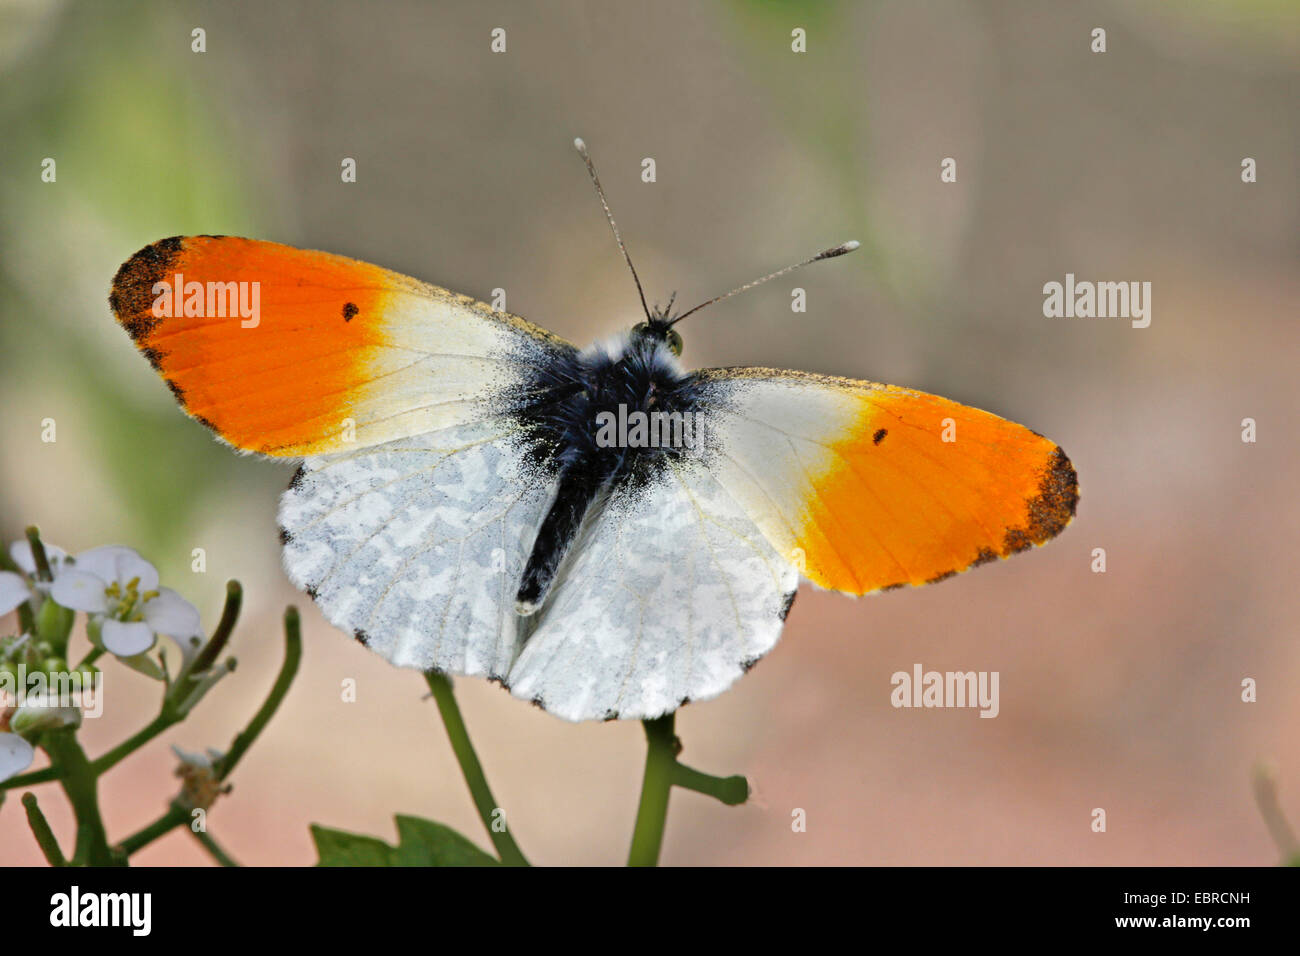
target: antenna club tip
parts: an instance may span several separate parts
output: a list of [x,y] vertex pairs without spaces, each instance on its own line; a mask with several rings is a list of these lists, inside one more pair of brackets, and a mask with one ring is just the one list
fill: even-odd
[[843,255],[855,250],[860,247],[860,243],[856,240],[852,240],[826,250],[814,257],[813,261],[818,261]]
[[580,137],[575,137],[573,144],[576,150],[580,153],[585,155],[587,151],[587,147],[584,140]]

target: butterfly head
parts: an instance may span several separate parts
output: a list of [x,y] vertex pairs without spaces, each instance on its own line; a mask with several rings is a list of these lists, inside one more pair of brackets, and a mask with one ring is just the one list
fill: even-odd
[[580,137],[573,144],[584,161],[618,246],[633,277],[647,321],[634,326],[631,332],[631,340],[649,345],[665,345],[675,357],[680,357],[684,346],[681,337],[671,326],[705,307],[788,273],[810,263],[839,256],[859,248],[860,242],[853,240],[825,250],[803,261],[786,267],[711,299],[675,316],[671,314],[676,292],[665,307],[650,309],[637,273],[621,237],[585,143]]
[[631,331],[632,338],[642,340],[650,344],[663,344],[677,357],[681,356],[683,349],[683,341],[681,336],[672,326],[675,320],[670,315],[676,292],[665,307],[661,308],[657,305],[648,314],[648,321],[636,324]]

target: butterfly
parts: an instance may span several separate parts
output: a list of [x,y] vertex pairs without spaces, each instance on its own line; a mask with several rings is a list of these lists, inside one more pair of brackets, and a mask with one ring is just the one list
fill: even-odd
[[[1048,541],[1070,523],[1078,498],[1075,469],[1059,446],[1026,427],[934,395],[873,382],[768,368],[685,369],[677,323],[691,313],[649,307],[584,144],[576,142],[639,293],[646,320],[621,335],[582,349],[519,317],[438,287],[351,258],[256,240],[219,236],[169,237],[138,251],[116,272],[109,301],[116,316],[187,413],[243,453],[302,460],[278,506],[285,570],[331,622],[397,666],[495,679],[517,696],[569,720],[655,717],[723,692],[776,644],[801,579],[852,596],[931,583]],[[798,265],[842,255],[858,245],[846,242]],[[793,265],[703,304],[709,304],[797,268]]]

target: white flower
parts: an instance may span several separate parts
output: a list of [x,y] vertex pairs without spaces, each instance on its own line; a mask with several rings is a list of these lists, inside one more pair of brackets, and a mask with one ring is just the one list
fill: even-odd
[[6,732],[0,732],[0,781],[6,780],[26,770],[33,761],[35,752],[31,744],[17,734]]
[[[9,554],[25,575],[7,571],[0,571],[0,615],[9,613],[25,601],[36,599],[38,591],[49,589],[49,583],[36,581],[37,568],[30,543],[26,538],[10,543]],[[52,573],[61,569],[67,559],[66,551],[56,546],[45,545],[47,557]]]
[[19,574],[7,571],[0,571],[0,614],[6,614],[32,598],[34,595],[25,578]]
[[105,649],[122,658],[134,657],[153,648],[158,633],[168,636],[179,643],[183,654],[193,646],[191,638],[202,635],[200,617],[196,609],[173,590],[159,587],[159,576],[155,567],[130,548],[119,546],[104,546],[80,553],[72,563],[62,565],[51,586],[51,596],[61,606],[93,615],[101,622],[100,639]]
[[[9,549],[10,555],[16,564],[31,578],[35,578],[37,571],[37,567],[30,542],[25,538],[12,542]],[[56,546],[47,543],[43,545],[51,572],[56,575],[68,560],[67,552]]]

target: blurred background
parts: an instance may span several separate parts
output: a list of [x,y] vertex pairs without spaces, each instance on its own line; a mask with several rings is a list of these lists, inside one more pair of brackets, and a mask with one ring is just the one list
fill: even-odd
[[[330,626],[280,572],[274,509],[293,467],[236,456],[186,418],[113,320],[105,299],[114,270],[141,245],[178,233],[241,234],[354,256],[485,299],[504,287],[508,308],[580,344],[634,322],[638,303],[571,140],[586,138],[650,298],[692,304],[848,237],[865,249],[713,308],[683,326],[688,364],[787,366],[914,386],[1000,413],[1060,441],[1081,474],[1079,518],[1051,547],[941,584],[859,600],[804,589],[778,648],[725,696],[680,712],[683,760],[710,772],[748,774],[758,794],[735,810],[681,790],[673,796],[663,861],[676,864],[1272,864],[1279,858],[1251,797],[1252,767],[1274,760],[1284,807],[1300,823],[1300,650],[1296,642],[1297,441],[1300,6],[1278,0],[780,3],[94,3],[0,0],[0,532],[8,543],[30,522],[71,552],[110,542],[134,545],[215,625],[227,577],[244,582],[247,608],[232,645],[240,665],[187,721],[113,770],[101,784],[109,835],[117,840],[155,818],[177,787],[169,745],[224,748],[261,701],[279,663],[279,614],[291,600],[305,610],[305,660],[295,688],[210,815],[211,832],[244,864],[310,864],[310,821],[393,839],[393,812],[430,816],[487,845],[421,676],[393,669]],[[626,857],[645,746],[638,723],[568,725],[478,680],[459,680],[459,698],[491,783],[525,852],[537,863],[617,864]],[[923,667],[1001,672],[1001,714],[891,708],[890,674]],[[1152,282],[1152,323],[1044,317],[1042,285],[1066,276]],[[81,734],[94,756],[142,725],[156,712],[157,685],[108,662],[108,712]],[[0,864],[41,862],[14,794],[0,813]],[[141,864],[206,864],[198,844],[177,831],[134,858]],[[70,817],[51,783],[39,789],[57,833],[70,841]],[[807,313],[791,313],[791,287],[807,289]],[[1258,703],[1240,702],[1244,677],[1259,681]],[[1258,183],[1241,182],[1242,158],[1257,160]],[[957,182],[939,181],[943,158],[957,159]],[[342,158],[357,160],[357,182],[340,182]],[[1107,53],[1090,52],[1094,27],[1107,30]],[[57,160],[57,183],[40,181],[43,158]],[[506,29],[506,53],[489,51],[493,28]],[[807,833],[791,832],[792,809],[807,811]],[[1107,833],[1089,829],[1095,807],[1107,810]],[[791,52],[792,29],[806,30],[807,53]],[[1258,442],[1240,440],[1245,417],[1257,420]],[[57,442],[40,441],[44,418],[57,421]],[[359,683],[356,703],[340,700],[345,678]],[[191,52],[193,28],[206,30],[206,53]],[[1097,547],[1106,549],[1107,573],[1089,570]],[[641,181],[643,158],[655,159],[657,182]],[[207,573],[189,569],[201,546]]]

